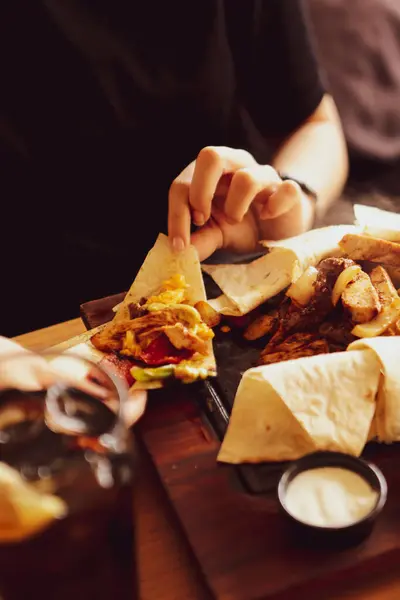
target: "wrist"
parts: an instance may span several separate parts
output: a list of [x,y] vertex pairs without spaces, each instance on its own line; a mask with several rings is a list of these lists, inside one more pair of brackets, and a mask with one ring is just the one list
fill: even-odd
[[318,215],[318,193],[310,186],[302,180],[296,179],[285,173],[279,173],[279,175],[283,181],[293,181],[299,186],[302,193],[303,202],[302,203],[302,211],[304,215],[304,220],[307,225],[307,230],[312,229],[315,225],[316,220]]
[[307,231],[314,228],[317,216],[316,211],[315,200],[302,191],[301,196],[301,207],[302,223],[302,227],[303,231]]

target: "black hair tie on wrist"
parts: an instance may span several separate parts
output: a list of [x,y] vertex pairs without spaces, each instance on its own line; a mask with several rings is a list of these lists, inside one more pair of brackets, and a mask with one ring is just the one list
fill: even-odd
[[277,172],[282,181],[287,181],[289,180],[295,182],[306,195],[308,196],[312,203],[313,207],[313,219],[312,228],[314,228],[318,214],[317,216],[318,195],[316,191],[303,181],[301,181],[287,174]]

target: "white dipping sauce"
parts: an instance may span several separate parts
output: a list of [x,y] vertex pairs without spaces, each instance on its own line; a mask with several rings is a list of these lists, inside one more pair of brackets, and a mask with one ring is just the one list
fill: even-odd
[[287,489],[285,502],[287,510],[298,520],[310,525],[330,527],[336,527],[347,526],[360,520],[368,514],[376,505],[378,498],[378,494],[365,479],[353,471],[337,467],[323,467],[306,470],[300,473],[290,482]]

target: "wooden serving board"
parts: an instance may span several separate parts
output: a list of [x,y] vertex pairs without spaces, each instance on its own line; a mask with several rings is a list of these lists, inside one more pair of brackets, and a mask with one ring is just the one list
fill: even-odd
[[[391,563],[396,564],[400,556],[400,475],[398,446],[387,447],[371,445],[365,456],[380,466],[388,482],[389,491],[387,504],[371,536],[360,546],[341,552],[309,548],[295,543],[284,516],[279,512],[274,485],[261,486],[249,493],[247,484],[254,474],[247,478],[238,468],[218,465],[216,459],[220,442],[215,425],[209,420],[210,412],[204,409],[211,401],[207,389],[192,385],[152,393],[147,411],[138,427],[138,432],[156,468],[162,483],[181,523],[183,531],[198,563],[212,597],[219,600],[235,600],[286,599],[304,597],[321,599],[327,597],[327,587],[351,577],[356,578],[374,569],[387,569]],[[123,294],[84,304],[81,308],[82,317],[87,327],[92,328],[112,318],[112,307],[123,298]]]

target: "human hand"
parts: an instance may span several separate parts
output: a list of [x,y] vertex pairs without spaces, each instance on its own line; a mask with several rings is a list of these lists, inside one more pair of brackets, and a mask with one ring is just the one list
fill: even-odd
[[[313,218],[313,207],[310,199],[306,196],[297,183],[290,181],[282,181],[277,172],[272,166],[258,164],[250,153],[245,151],[226,147],[207,147],[200,152],[196,160],[192,163],[175,179],[170,188],[168,230],[174,248],[179,251],[191,242],[198,248],[200,260],[204,260],[216,250],[223,248],[241,253],[255,251],[259,239],[277,239],[296,235],[310,228]],[[190,237],[191,221],[200,228]]]

